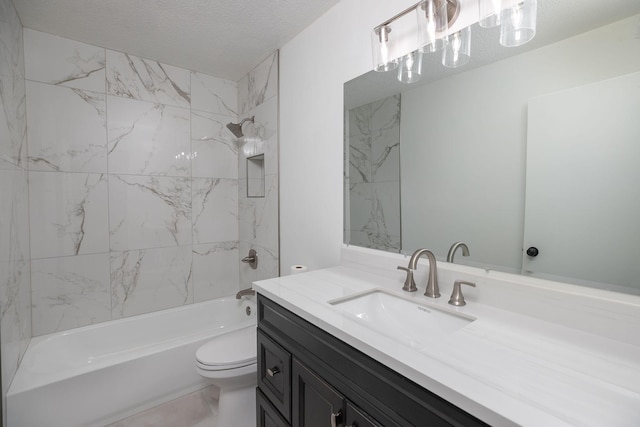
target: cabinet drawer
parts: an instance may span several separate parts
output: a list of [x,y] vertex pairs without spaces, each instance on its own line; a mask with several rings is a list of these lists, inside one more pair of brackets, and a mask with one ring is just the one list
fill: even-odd
[[290,425],[272,405],[264,395],[260,389],[256,387],[256,403],[257,423],[257,427],[290,427]]
[[291,354],[272,340],[260,330],[258,330],[257,338],[258,350],[258,386],[275,407],[289,423],[291,420],[290,416],[291,408]]

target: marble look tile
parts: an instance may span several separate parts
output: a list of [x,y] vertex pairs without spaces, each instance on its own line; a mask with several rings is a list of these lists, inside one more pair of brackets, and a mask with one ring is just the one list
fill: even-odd
[[106,175],[99,174],[50,172],[29,172],[30,186],[29,190],[31,239],[31,258],[42,258],[105,252],[109,250],[107,207],[108,205],[107,182]]
[[238,113],[238,87],[236,82],[226,80],[196,72],[191,72],[191,86],[192,98],[191,105],[192,109],[228,116],[237,117]]
[[248,111],[256,107],[277,94],[278,90],[278,51],[275,51],[238,82],[239,114],[243,115]]
[[27,258],[8,262],[0,262],[0,298],[2,302],[2,310],[0,314],[0,332],[2,339],[2,388],[6,393],[31,338],[31,305],[30,282],[30,264]]
[[116,96],[182,107],[189,107],[191,102],[190,79],[190,71],[185,69],[160,63],[156,61],[145,59],[128,54],[106,50],[106,65],[107,93]]
[[73,172],[107,173],[107,163],[106,103],[104,94],[27,81],[27,98],[29,139],[28,150],[29,166],[31,170]]
[[255,270],[245,263],[240,263],[240,287],[243,289],[251,287],[254,281],[263,280],[280,276],[279,267],[279,259],[277,246],[273,248],[267,248],[246,242],[239,242],[239,258],[241,259],[248,255],[250,249],[255,249],[258,257],[258,266]]
[[31,278],[33,317],[33,335],[36,336],[96,323],[111,320],[109,253],[96,254],[33,260]]
[[[277,97],[273,97],[249,112],[248,116],[255,116],[254,123],[247,123],[244,127],[245,137],[241,142],[240,155],[245,157],[260,154],[264,154],[264,166],[265,174],[278,174],[278,101]],[[239,178],[246,178],[246,161],[240,161],[239,168]]]
[[238,187],[237,180],[198,178],[194,178],[192,182],[193,204],[193,243],[208,243],[238,240]]
[[0,169],[6,170],[24,166],[26,158],[26,100],[24,78],[22,29],[11,3],[7,3],[5,13],[1,19],[6,19],[0,26]]
[[192,177],[223,178],[238,179],[238,150],[236,141],[226,127],[226,123],[235,120],[229,116],[223,116],[211,113],[191,111],[191,139],[192,161]]
[[394,181],[398,181],[400,177],[400,159],[399,155],[400,143],[400,129],[398,125],[387,129],[380,130],[372,135],[371,150],[372,157],[371,162],[371,176],[372,182]]
[[399,173],[399,142],[400,96],[396,95],[391,97],[349,110],[349,175],[352,183],[397,180]]
[[116,97],[107,96],[108,122],[108,145],[109,173],[121,174],[162,175],[187,177],[191,175],[190,124],[190,115],[188,109]]
[[156,247],[188,245],[192,243],[191,230],[191,195],[190,180],[183,178],[109,175],[109,217],[111,250],[118,251]]
[[25,28],[24,31],[26,79],[46,83],[90,91],[105,94],[105,49],[76,41]]
[[372,183],[355,184],[350,193],[350,226],[351,244],[361,244],[379,249],[387,248],[387,250],[399,249],[400,222],[399,197],[399,182]]
[[192,250],[190,245],[180,247],[158,248],[111,253],[111,275],[112,318],[115,319],[179,306],[193,302],[192,276]]
[[239,261],[238,242],[227,242],[193,245],[193,274],[194,302],[200,302],[220,297],[234,295],[239,289],[239,270],[238,265]]
[[0,194],[2,198],[0,205],[0,262],[13,262],[29,258],[29,217],[27,172],[18,168],[17,170],[0,170]]
[[268,248],[276,248],[278,240],[278,184],[276,175],[265,175],[265,198],[247,198],[243,196],[246,194],[246,180],[239,180],[240,184],[240,197],[239,218],[240,240],[244,242],[250,242]]

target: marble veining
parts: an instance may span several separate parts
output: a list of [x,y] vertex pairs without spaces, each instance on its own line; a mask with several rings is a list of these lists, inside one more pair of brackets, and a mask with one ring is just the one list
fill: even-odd
[[25,46],[25,64],[27,80],[31,80],[40,82],[102,93],[105,94],[105,68],[106,64],[105,49],[68,39],[54,36],[41,32],[25,28],[24,32]]
[[58,87],[53,85],[27,81],[27,107],[29,111],[27,123],[29,130],[28,157],[30,170],[73,172],[107,173],[107,165],[106,100],[103,94],[72,88]]
[[109,253],[32,260],[32,281],[33,327],[34,335],[40,335],[100,322],[110,320],[111,316]]
[[22,31],[19,23],[8,18],[16,13],[11,5],[7,5],[7,20],[3,24],[0,29],[0,134],[2,138],[0,145],[0,169],[10,169],[23,166],[26,156],[26,99],[24,79],[22,40]]
[[191,164],[193,177],[225,178],[238,179],[238,142],[233,139],[225,124],[234,121],[235,117],[191,110],[191,145],[192,155]]
[[239,260],[238,241],[230,241],[228,242],[223,242],[204,244],[193,244],[193,274],[194,302],[199,302],[211,299],[234,294],[238,290],[239,284],[239,273],[238,264]]
[[[30,184],[29,198],[30,202],[31,244],[33,258],[41,258],[103,252],[108,251],[107,204],[107,178],[105,174],[63,173],[59,172],[29,172]],[[59,190],[65,188],[64,193]]]
[[110,96],[107,98],[108,122],[108,145],[109,173],[116,174],[159,175],[190,177],[191,173],[190,150],[190,115],[188,109],[166,105]]
[[111,253],[111,285],[112,315],[113,319],[174,307],[193,302],[192,267],[192,252],[191,247],[174,247],[172,248],[157,248]]
[[109,213],[111,250],[125,250],[169,246],[178,246],[191,244],[191,192],[190,179],[174,177],[153,177],[143,176],[109,175]]
[[189,107],[191,102],[190,79],[190,72],[187,70],[146,59],[123,53],[107,50],[106,55],[106,65],[107,93],[116,96],[184,107]]
[[237,99],[238,85],[234,82],[195,72],[191,72],[192,97],[191,104],[192,109],[206,112],[235,117],[238,115],[238,103]]
[[277,95],[278,54],[277,50],[240,80],[238,93],[240,108],[240,114],[244,114],[261,104],[273,96]]
[[[238,240],[238,188],[237,180],[198,178],[194,178],[192,183],[193,201],[193,237],[194,243],[206,243]],[[216,218],[216,221],[210,221],[209,218]]]
[[29,230],[29,216],[26,123],[26,92],[24,80],[24,54],[23,29],[13,4],[10,0],[0,0],[0,357],[2,363],[0,376],[2,380],[0,391],[5,396],[31,337],[30,251]]
[[349,168],[344,187],[349,189],[349,193],[345,195],[349,204],[349,214],[345,234],[349,236],[349,242],[367,247],[391,251],[399,251],[401,246],[400,235],[400,213],[399,204],[400,182],[399,159],[400,140],[399,136],[400,110],[400,94],[349,110],[349,123],[348,130],[349,146],[348,150]]

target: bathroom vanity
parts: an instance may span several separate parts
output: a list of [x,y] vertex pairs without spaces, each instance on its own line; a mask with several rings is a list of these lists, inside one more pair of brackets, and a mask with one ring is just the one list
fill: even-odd
[[260,295],[258,299],[258,397],[257,401],[259,426],[356,426],[360,427],[430,425],[486,426],[486,424],[424,388],[408,380],[401,375],[265,297]]
[[[428,265],[420,262],[416,274],[417,292],[402,292],[404,276],[395,266],[407,264],[407,257],[355,248],[343,248],[342,266],[257,282],[253,286],[258,292],[258,426],[368,426],[481,425],[504,426],[636,426],[640,416],[640,298],[627,295],[439,262],[438,275],[442,297],[435,299],[423,296]],[[463,288],[467,305],[459,308],[447,304],[455,280],[474,282],[477,288]]]

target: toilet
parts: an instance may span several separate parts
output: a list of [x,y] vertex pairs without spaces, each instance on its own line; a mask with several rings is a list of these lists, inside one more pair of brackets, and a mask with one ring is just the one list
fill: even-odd
[[217,426],[222,427],[248,427],[257,425],[255,412],[256,402],[255,398],[257,381],[257,349],[256,326],[250,326],[218,336],[200,347],[196,352],[196,371],[220,389]]

